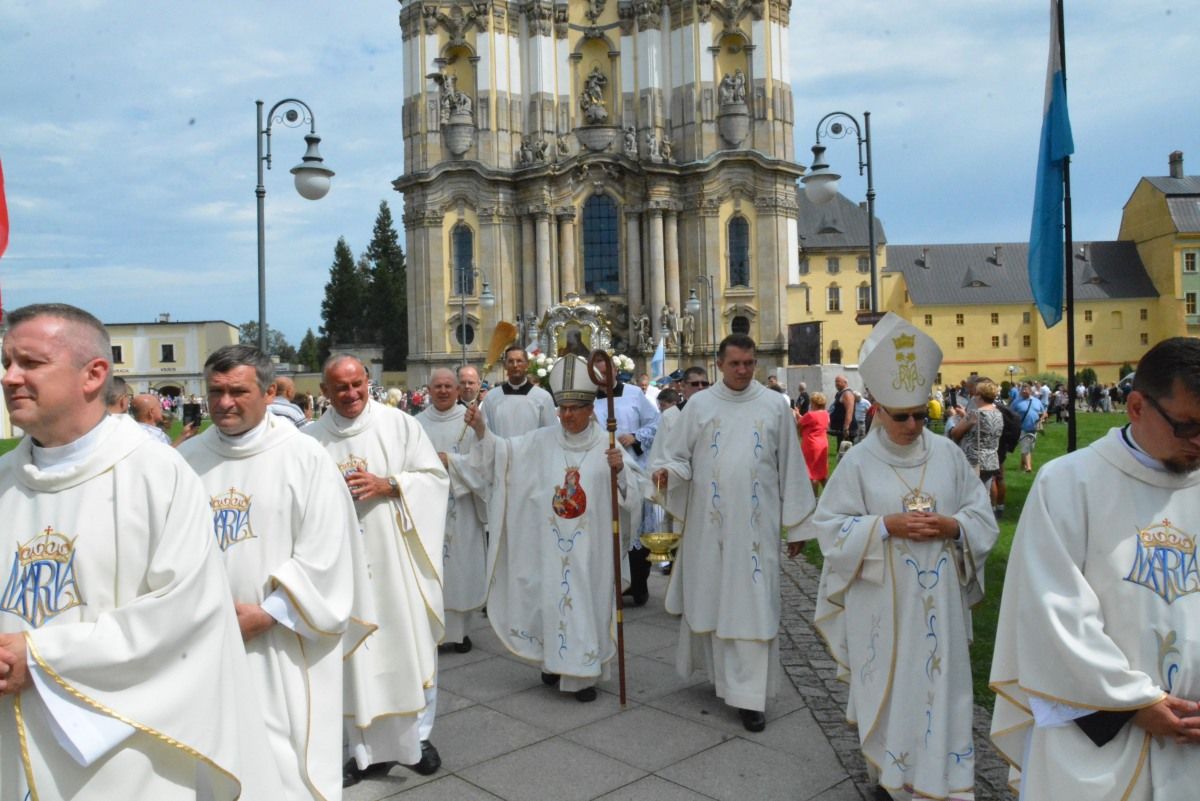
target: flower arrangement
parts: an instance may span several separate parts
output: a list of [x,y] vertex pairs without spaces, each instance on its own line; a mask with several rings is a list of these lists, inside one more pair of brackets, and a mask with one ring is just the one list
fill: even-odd
[[541,352],[527,353],[529,365],[528,372],[528,379],[546,390],[550,392],[549,377],[552,366],[557,359]]
[[633,373],[635,369],[635,365],[631,357],[623,354],[610,353],[615,369],[617,373]]

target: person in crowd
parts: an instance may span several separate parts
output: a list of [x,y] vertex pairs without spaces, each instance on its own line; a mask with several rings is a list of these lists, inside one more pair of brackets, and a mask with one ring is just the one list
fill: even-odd
[[513,437],[543,427],[553,426],[556,420],[554,402],[550,394],[528,379],[529,357],[521,345],[509,345],[503,356],[507,380],[495,391],[488,392],[482,404],[485,419],[488,429],[497,437]]
[[778,540],[798,541],[800,524],[812,513],[814,499],[788,400],[755,381],[756,343],[744,334],[731,334],[720,342],[717,362],[722,382],[693,396],[667,433],[662,453],[651,464],[655,486],[666,495],[666,510],[683,523],[683,535],[667,590],[666,611],[680,616],[680,643],[676,668],[683,677],[702,669],[712,680],[718,696],[737,710],[743,726],[752,733],[766,728],[765,705],[777,686],[780,610]]
[[541,669],[543,682],[588,704],[598,698],[596,684],[607,675],[609,661],[617,654],[612,630],[616,603],[613,550],[611,472],[617,470],[618,503],[627,514],[639,514],[644,486],[629,475],[636,470],[619,447],[608,448],[608,436],[593,419],[593,404],[597,387],[588,377],[587,361],[570,353],[554,363],[549,379],[558,407],[559,424],[509,439],[497,437],[486,427],[484,415],[468,409],[465,417],[478,441],[467,455],[449,455],[450,469],[489,485],[488,619],[506,649]]
[[123,415],[129,412],[132,399],[126,380],[118,376],[112,376],[105,400],[108,414]]
[[1046,464],[1036,476],[1010,548],[989,683],[997,695],[991,729],[993,743],[1012,767],[1010,782],[1026,799],[1155,800],[1194,798],[1200,782],[1200,650],[1200,583],[1196,568],[1196,536],[1200,523],[1200,339],[1180,336],[1157,343],[1140,360],[1126,409],[1129,421],[1088,446]]
[[972,401],[961,422],[955,425],[950,435],[959,445],[987,489],[994,510],[998,504],[995,480],[1000,473],[999,443],[1003,427],[1003,416],[994,403],[999,390],[996,384],[987,378],[982,377],[974,382],[972,389]]
[[430,440],[414,417],[370,399],[366,367],[354,356],[335,354],[325,361],[321,389],[331,402],[330,411],[302,432],[316,438],[331,454],[352,494],[361,531],[363,559],[354,563],[356,583],[372,601],[378,628],[371,636],[369,648],[358,648],[346,662],[345,736],[351,757],[343,767],[343,785],[349,786],[374,773],[385,772],[398,762],[425,776],[436,772],[442,762],[430,738],[437,709],[437,646],[445,636],[442,579],[444,532],[450,479]]
[[[354,594],[351,550],[359,548],[358,528],[351,499],[333,461],[317,443],[301,434],[289,418],[269,412],[275,388],[271,358],[251,344],[234,344],[217,349],[204,364],[212,427],[182,447],[180,453],[201,479],[211,508],[212,530],[229,580],[231,596],[253,675],[254,693],[267,723],[269,743],[288,801],[322,801],[341,793],[343,637],[350,627]],[[353,649],[370,631],[360,626],[351,636]]]
[[302,426],[307,422],[303,410],[294,401],[296,390],[294,382],[289,376],[276,376],[273,385],[273,392],[268,409],[271,414],[283,417],[298,428]]
[[3,390],[11,422],[26,432],[16,448],[0,459],[0,516],[6,522],[3,546],[12,557],[12,570],[0,620],[0,798],[159,799],[271,799],[283,797],[225,576],[212,534],[207,499],[199,479],[175,452],[151,442],[128,416],[107,414],[106,395],[111,375],[111,344],[105,326],[89,312],[67,304],[47,303],[7,310],[3,354]]
[[814,494],[819,496],[829,476],[828,461],[829,444],[827,434],[829,427],[829,414],[826,409],[826,398],[823,393],[815,392],[809,398],[811,408],[809,412],[802,414],[797,413],[797,425],[803,453]]
[[871,779],[879,785],[878,797],[973,799],[975,759],[972,730],[973,705],[969,645],[971,635],[970,608],[984,596],[984,563],[999,534],[986,492],[960,448],[948,439],[924,430],[930,389],[941,364],[941,351],[931,337],[890,312],[875,327],[859,353],[860,372],[877,405],[876,423],[863,443],[851,449],[832,476],[804,533],[818,539],[824,559],[814,620],[838,666],[838,676],[850,684],[846,718],[855,725]]
[[842,443],[848,441],[853,442],[858,430],[855,417],[855,401],[854,392],[849,387],[847,378],[843,375],[837,375],[835,379],[835,393],[831,404],[830,415],[830,433],[835,436],[840,454]]
[[457,653],[468,653],[474,646],[468,634],[478,612],[484,605],[487,593],[486,574],[486,485],[471,483],[468,476],[450,467],[448,455],[467,454],[477,439],[466,431],[465,413],[469,407],[458,403],[461,389],[455,372],[447,368],[434,368],[429,383],[431,405],[415,417],[430,439],[449,475],[449,495],[446,513],[443,555],[443,593],[445,612],[445,630],[443,644],[452,644]]
[[1032,472],[1032,457],[1036,444],[1039,427],[1046,416],[1046,410],[1039,398],[1033,396],[1033,386],[1027,383],[1021,386],[1021,397],[1012,404],[1012,408],[1021,418],[1021,427],[1022,431],[1019,441],[1019,446],[1022,470],[1027,473]]
[[474,365],[465,364],[457,367],[456,374],[459,389],[458,394],[458,403],[465,406],[470,406],[477,403],[481,403],[483,399],[481,395],[482,385],[478,370]]

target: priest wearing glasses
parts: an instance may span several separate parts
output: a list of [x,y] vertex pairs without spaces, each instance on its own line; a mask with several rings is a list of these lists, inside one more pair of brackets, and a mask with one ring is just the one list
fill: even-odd
[[814,621],[850,687],[846,719],[857,726],[862,750],[879,798],[973,798],[975,765],[972,732],[972,685],[968,648],[971,637],[970,607],[984,596],[983,565],[999,534],[986,491],[961,451],[949,440],[926,431],[927,402],[941,362],[941,351],[933,340],[891,312],[878,323],[860,351],[860,372],[877,405],[875,424],[861,444],[850,450],[832,475],[805,533],[819,540],[824,560]]

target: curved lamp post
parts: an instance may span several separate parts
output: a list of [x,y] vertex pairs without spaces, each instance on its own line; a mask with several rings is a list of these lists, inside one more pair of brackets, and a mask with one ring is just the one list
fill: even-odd
[[256,101],[257,113],[257,184],[255,192],[257,200],[258,290],[258,344],[263,353],[268,353],[266,308],[265,219],[264,203],[266,192],[264,184],[264,167],[271,169],[271,127],[276,123],[295,128],[307,123],[310,129],[305,138],[307,149],[300,163],[291,169],[297,192],[306,199],[318,200],[328,193],[334,172],[325,166],[318,150],[320,139],[315,130],[315,119],[309,106],[301,100],[289,98],[276,103],[267,114],[267,125],[263,126],[263,101]]
[[846,112],[837,111],[826,115],[819,121],[816,127],[812,167],[802,178],[807,198],[815,204],[828,203],[837,196],[840,175],[831,170],[824,157],[825,147],[821,143],[822,133],[828,138],[840,139],[853,134],[857,138],[859,175],[867,174],[868,239],[870,268],[871,312],[878,313],[877,265],[874,204],[875,196],[871,158],[870,127],[870,112],[863,112],[863,124]]
[[[467,338],[466,334],[467,322],[467,297],[466,286],[460,284],[460,315],[458,333],[461,345],[461,366],[465,366],[467,362]],[[481,290],[479,296],[479,303],[480,309],[491,309],[495,303],[495,297],[486,278],[483,277]],[[474,279],[482,277],[481,272],[478,268],[470,267],[470,275],[473,284]]]
[[[706,289],[710,315],[710,327],[709,334],[712,340],[714,367],[714,377],[717,370],[717,352],[718,344],[716,322],[714,286],[712,276],[705,274],[696,276],[695,282]],[[695,288],[691,288],[685,305],[687,312],[694,317],[698,316],[701,310],[701,304]]]

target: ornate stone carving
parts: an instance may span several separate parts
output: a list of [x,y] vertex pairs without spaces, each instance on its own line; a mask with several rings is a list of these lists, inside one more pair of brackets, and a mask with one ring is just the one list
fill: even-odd
[[619,0],[618,7],[618,17],[621,36],[630,36],[634,33],[634,29],[636,17],[636,9],[633,0]]
[[603,92],[608,83],[608,78],[601,70],[599,65],[594,65],[591,71],[585,79],[579,102],[580,108],[583,113],[585,123],[591,125],[601,125],[608,121],[608,113],[603,96]]
[[625,155],[630,158],[636,160],[638,157],[638,148],[637,143],[636,130],[633,125],[629,125],[624,128],[623,135],[623,147]]
[[531,166],[536,163],[546,161],[546,154],[548,147],[547,142],[542,138],[535,139],[527,135],[522,137],[522,143],[518,150],[518,164],[525,166]]
[[709,22],[711,18],[712,8],[711,9],[712,0],[697,0],[696,7],[700,22],[705,23]]
[[425,34],[433,36],[441,26],[448,34],[448,43],[451,47],[466,44],[466,34],[476,27],[481,33],[487,30],[490,7],[489,2],[476,2],[472,3],[452,6],[448,15],[444,13],[434,4],[422,5],[421,11]]
[[745,103],[746,95],[746,80],[744,72],[739,68],[733,74],[726,73],[721,80],[719,87],[720,102],[722,106],[735,103]]
[[607,0],[588,0],[585,15],[586,18],[593,23],[596,23],[603,14]]
[[635,4],[638,26],[639,30],[660,30],[662,21],[662,0],[635,0]]
[[553,14],[553,6],[545,0],[530,0],[523,9],[525,15],[529,23],[529,29],[532,35],[551,36],[551,25]]
[[556,39],[564,39],[567,37],[569,29],[569,7],[564,3],[560,4],[556,4],[554,8],[554,26]]

